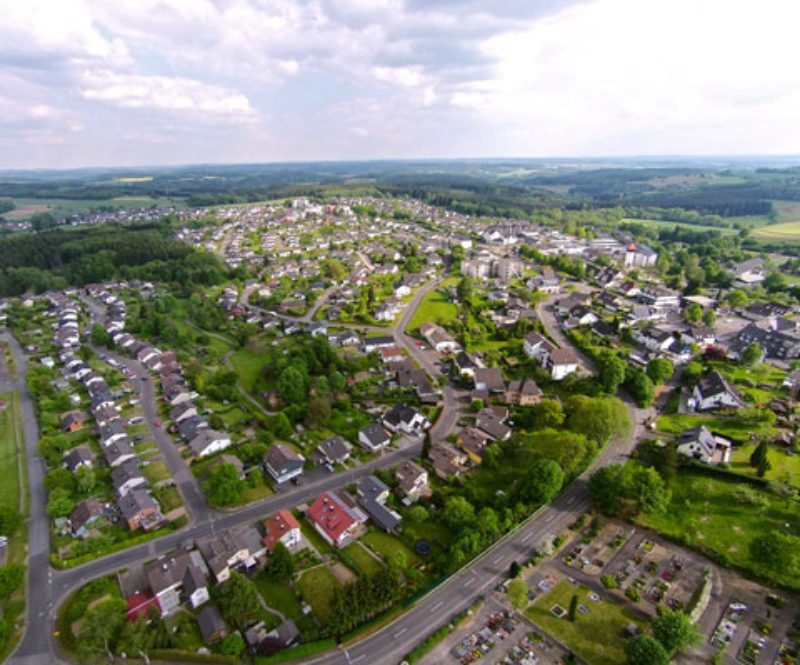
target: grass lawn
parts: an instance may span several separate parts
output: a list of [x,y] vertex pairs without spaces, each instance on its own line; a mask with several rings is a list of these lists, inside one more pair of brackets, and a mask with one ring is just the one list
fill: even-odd
[[[790,454],[786,451],[770,445],[768,457],[773,469],[766,472],[765,478],[771,480],[777,480],[781,481],[787,478],[787,474],[791,474],[791,484],[796,486],[800,485],[800,455]],[[749,459],[756,446],[749,444],[734,448],[730,465],[731,469],[744,474],[756,476],[756,469],[749,465]]]
[[142,467],[142,473],[151,485],[154,485],[161,481],[165,480],[171,477],[168,469],[164,461],[158,460]]
[[268,577],[265,571],[261,571],[254,577],[254,581],[260,593],[269,607],[283,614],[288,618],[294,620],[298,619],[303,616],[301,606],[290,586],[286,584],[275,582]]
[[230,358],[232,364],[245,390],[251,393],[262,373],[262,370],[264,366],[267,356],[256,353],[247,348],[242,348],[233,353]]
[[[765,574],[758,562],[751,559],[748,550],[751,540],[775,530],[786,531],[786,524],[790,525],[789,532],[800,536],[800,517],[795,504],[768,492],[749,487],[747,491],[756,493],[764,503],[764,508],[737,500],[736,492],[746,486],[734,480],[712,478],[683,472],[673,485],[671,502],[664,514],[638,516],[637,522],[693,547],[710,550],[724,556],[732,563],[760,574]],[[800,582],[795,575],[783,574],[778,576],[778,580],[791,588],[800,588]]]
[[370,576],[380,571],[384,566],[358,542],[354,542],[342,550],[343,560],[351,567],[356,567],[358,572],[365,575]]
[[700,425],[705,425],[708,429],[725,437],[740,441],[749,441],[751,431],[760,434],[768,434],[774,431],[773,427],[766,426],[762,423],[745,423],[735,417],[724,417],[697,415],[690,415],[668,414],[657,419],[657,428],[661,433],[678,434],[684,430]]
[[340,586],[333,574],[325,566],[322,565],[304,573],[296,584],[303,598],[309,603],[320,622],[327,623],[330,617],[330,604],[336,589]]
[[251,487],[247,482],[236,505],[243,505],[273,495],[275,491],[266,482],[262,482],[255,487]]
[[3,393],[0,397],[8,406],[0,414],[0,506],[16,512],[20,509],[20,491],[17,451],[17,433],[14,426],[14,405],[11,400],[15,397],[10,393]]
[[420,564],[422,561],[421,557],[394,536],[378,531],[372,531],[361,538],[361,542],[368,546],[385,560],[388,560],[391,555],[396,552],[400,552],[404,554],[409,567],[414,567]]
[[154,497],[158,500],[162,510],[162,512],[167,513],[180,507],[183,503],[179,490],[174,486],[170,486],[155,490],[154,491]]
[[[643,629],[644,623],[616,603],[604,600],[594,601],[588,598],[589,592],[586,588],[575,586],[565,580],[555,585],[549,592],[537,598],[525,613],[529,619],[561,641],[569,645],[576,654],[593,665],[620,665],[626,661],[623,646],[626,637],[625,628],[633,622]],[[555,604],[567,611],[572,597],[576,592],[580,602],[591,610],[586,614],[576,613],[576,619],[573,623],[566,618],[558,618],[549,611]]]
[[455,280],[446,280],[442,286],[427,293],[421,300],[414,314],[409,323],[407,330],[411,335],[417,333],[420,326],[427,322],[443,325],[452,321],[457,317],[458,309],[456,305],[452,302],[448,296],[439,289],[446,288],[447,282],[455,282]]

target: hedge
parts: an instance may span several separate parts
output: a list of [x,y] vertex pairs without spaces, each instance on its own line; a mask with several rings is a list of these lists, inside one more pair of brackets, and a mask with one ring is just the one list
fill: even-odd
[[240,659],[236,656],[218,654],[200,654],[195,652],[172,649],[154,649],[147,655],[153,660],[162,660],[170,663],[179,662],[220,663],[236,664]]
[[271,656],[263,657],[256,657],[255,662],[259,665],[268,665],[274,663],[280,663],[307,657],[325,651],[335,648],[337,645],[334,639],[328,639],[305,643],[298,646],[283,650]]
[[709,477],[714,477],[742,482],[749,484],[760,489],[766,490],[769,486],[769,480],[745,474],[732,470],[709,465],[694,459],[688,458],[682,461],[682,465],[689,467],[692,473]]

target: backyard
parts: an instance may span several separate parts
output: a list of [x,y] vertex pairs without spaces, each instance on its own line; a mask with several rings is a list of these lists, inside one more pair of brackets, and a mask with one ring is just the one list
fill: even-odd
[[[597,595],[591,595],[588,589],[576,586],[563,579],[545,593],[537,598],[525,612],[526,617],[547,632],[563,643],[568,644],[577,655],[593,665],[619,665],[625,662],[623,647],[627,627],[633,623],[641,629],[645,624],[616,603],[600,599]],[[588,610],[585,614],[579,610],[574,621],[570,621],[566,616],[572,597],[577,594],[579,603]],[[556,605],[566,613],[562,618],[557,617],[552,610]]]
[[320,565],[304,572],[296,584],[303,598],[312,608],[316,615],[322,623],[328,623],[330,616],[330,604],[333,598],[335,591],[339,586],[339,582],[325,565]]
[[[765,473],[764,478],[771,480],[776,480],[797,486],[800,482],[800,455],[794,454],[790,451],[770,445],[767,457],[772,468]],[[734,448],[730,465],[731,470],[756,477],[756,469],[749,464],[749,459],[755,448],[752,443]]]
[[377,559],[358,542],[354,542],[346,547],[341,551],[342,559],[349,567],[353,568],[359,573],[367,576],[371,576],[380,571],[383,567],[382,563]]
[[403,554],[409,567],[414,567],[420,564],[422,560],[417,554],[396,538],[388,534],[375,530],[368,533],[361,538],[361,542],[367,546],[379,555],[385,560],[390,560],[393,554],[398,552]]

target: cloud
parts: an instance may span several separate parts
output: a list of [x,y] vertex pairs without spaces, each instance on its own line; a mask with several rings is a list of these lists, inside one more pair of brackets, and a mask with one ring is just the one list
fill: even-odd
[[232,116],[249,115],[255,112],[246,96],[231,90],[180,77],[130,75],[107,72],[98,73],[86,72],[84,76],[81,93],[86,99],[105,102],[124,108],[141,108],[192,113],[196,112]]

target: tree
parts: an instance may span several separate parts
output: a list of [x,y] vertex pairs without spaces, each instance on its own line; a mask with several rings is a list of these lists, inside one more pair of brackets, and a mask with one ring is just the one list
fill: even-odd
[[754,538],[749,545],[749,553],[752,560],[773,574],[785,573],[790,575],[797,567],[800,556],[800,538],[774,530],[764,535]]
[[52,518],[67,517],[72,511],[75,505],[70,495],[69,491],[60,487],[58,487],[50,492],[49,499],[46,508],[47,515]]
[[642,408],[649,406],[653,402],[655,395],[655,386],[649,377],[641,369],[630,367],[626,372],[625,387],[638,406]]
[[582,470],[593,454],[595,446],[582,433],[548,428],[528,434],[517,434],[514,440],[522,445],[524,451],[538,458],[550,459],[556,462],[561,468],[565,476],[571,477]]
[[568,621],[574,622],[576,618],[577,610],[579,602],[578,603],[578,598],[577,594],[573,594],[570,603],[568,611]]
[[234,571],[223,585],[218,590],[218,604],[221,612],[226,620],[237,624],[241,623],[242,619],[259,608],[258,593],[253,582],[242,574]]
[[717,318],[716,313],[713,309],[708,309],[703,315],[702,320],[705,325],[711,328],[715,326]]
[[649,361],[646,368],[646,374],[654,384],[659,385],[667,381],[673,376],[674,370],[674,365],[669,359],[657,357]]
[[245,645],[244,638],[238,632],[227,635],[220,644],[219,649],[222,654],[238,656],[244,651]]
[[203,486],[208,496],[209,502],[215,506],[221,506],[233,504],[239,499],[244,488],[244,485],[240,479],[238,470],[233,464],[227,463],[222,463],[215,467],[209,475],[208,479]]
[[750,367],[754,366],[760,362],[764,355],[762,348],[757,342],[753,342],[744,349],[740,356],[740,364],[744,366]]
[[53,228],[56,224],[56,220],[53,214],[49,212],[39,212],[33,214],[29,219],[32,228],[37,232]]
[[474,507],[466,498],[459,496],[452,496],[447,499],[445,505],[442,515],[443,521],[454,531],[458,531],[466,525],[473,522],[475,517]]
[[326,398],[321,397],[310,400],[307,410],[307,419],[310,425],[314,427],[323,427],[329,422],[332,411],[330,401]]
[[616,394],[618,388],[625,378],[626,363],[617,354],[610,350],[603,350],[597,358],[597,364],[601,386],[606,393],[611,395]]
[[79,646],[82,651],[93,653],[108,653],[110,656],[124,628],[126,607],[124,601],[116,599],[110,599],[101,602],[83,615],[83,624],[79,638]]
[[471,278],[465,275],[459,282],[457,286],[457,295],[460,302],[469,302],[473,296],[473,286]]
[[781,273],[773,272],[768,275],[763,282],[764,288],[770,293],[781,293],[787,291],[787,285],[786,280]]
[[568,415],[567,426],[571,431],[580,433],[592,440],[599,443],[605,443],[610,437],[623,435],[629,431],[632,426],[628,409],[622,401],[614,397],[605,397],[593,398],[582,395],[575,395],[568,398],[565,410]]
[[522,571],[522,567],[516,560],[511,562],[509,569],[509,578],[514,579],[518,577]]
[[292,579],[295,571],[294,564],[291,553],[282,542],[278,541],[274,546],[269,559],[269,565],[268,572],[270,577],[276,581],[281,582],[287,582]]
[[75,478],[65,467],[56,467],[48,472],[43,479],[43,486],[49,493],[56,489],[65,489],[68,495],[75,490],[76,484]]
[[768,471],[772,469],[772,465],[769,461],[768,456],[765,456],[759,464],[757,468],[756,473],[759,478],[763,478]]
[[762,439],[750,455],[749,460],[750,467],[758,468],[767,457],[768,449],[767,441]]
[[696,625],[687,614],[681,611],[659,607],[659,616],[652,621],[650,626],[654,637],[664,648],[670,657],[685,648],[696,644],[700,639],[700,633]]
[[524,477],[517,485],[518,499],[528,503],[548,503],[563,486],[564,474],[560,466],[554,461],[547,459],[538,459],[528,469]]
[[345,377],[338,371],[334,371],[329,374],[328,381],[331,391],[335,393],[339,393],[343,391],[346,385]]
[[627,665],[668,665],[669,659],[669,655],[660,642],[648,635],[640,634],[626,641],[624,645]]
[[21,587],[24,580],[25,570],[23,564],[8,564],[0,567],[0,599],[5,600],[9,598],[13,593]]
[[0,535],[11,536],[17,531],[21,523],[21,515],[15,510],[3,507],[0,507]]
[[630,493],[643,513],[653,514],[663,512],[669,503],[670,495],[662,478],[653,467],[640,467],[633,472],[630,481]]
[[281,395],[287,402],[296,404],[304,402],[306,398],[308,389],[307,378],[298,368],[290,364],[281,374],[278,380],[278,390]]
[[697,303],[692,303],[686,307],[684,311],[684,319],[689,323],[695,324],[699,322],[703,314],[702,306]]
[[397,550],[390,553],[387,558],[387,563],[392,570],[406,570],[408,566],[407,558],[404,552],[399,550]]
[[271,428],[274,435],[277,439],[287,440],[292,437],[294,431],[291,423],[285,413],[280,412],[273,417],[271,424]]
[[91,333],[91,339],[92,343],[98,346],[110,347],[113,344],[110,336],[100,323],[96,323],[92,326]]
[[524,580],[517,578],[508,581],[507,592],[508,598],[513,607],[517,609],[523,609],[528,603],[528,587]]
[[622,467],[619,465],[608,465],[600,468],[593,474],[589,481],[589,490],[593,501],[602,512],[610,516],[614,516],[618,514],[619,510],[619,498],[622,493]]
[[85,466],[80,466],[75,475],[77,490],[80,494],[88,496],[96,486],[96,476],[95,471]]
[[421,452],[421,456],[423,460],[427,459],[432,445],[432,441],[429,429],[425,433]]
[[536,430],[551,427],[558,427],[563,424],[565,417],[563,407],[560,401],[551,399],[543,399],[537,404],[529,408],[534,418],[530,424],[531,429]]
[[484,506],[478,513],[476,519],[476,523],[479,531],[483,534],[493,536],[499,531],[499,523],[497,513],[489,506]]

